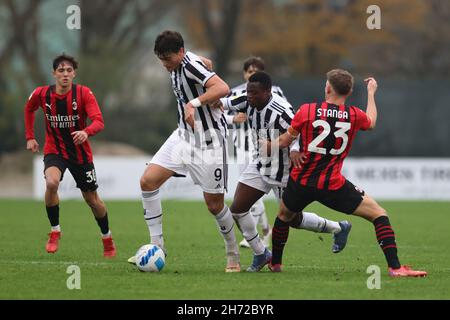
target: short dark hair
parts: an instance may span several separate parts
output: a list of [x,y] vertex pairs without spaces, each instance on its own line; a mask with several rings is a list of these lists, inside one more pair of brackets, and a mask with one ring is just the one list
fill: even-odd
[[167,30],[158,35],[155,41],[154,49],[154,53],[159,57],[163,57],[168,55],[172,53],[178,53],[181,48],[184,48],[184,41],[180,33],[175,31]]
[[54,58],[53,63],[53,70],[55,71],[58,67],[61,62],[65,61],[70,62],[75,70],[78,68],[78,63],[75,58],[71,56],[66,54],[67,53],[62,53],[62,54]]
[[265,63],[263,59],[259,57],[251,56],[245,60],[243,67],[243,71],[247,71],[251,66],[257,67],[256,68],[261,71],[265,70]]
[[351,91],[353,87],[354,80],[352,75],[347,71],[342,69],[333,69],[327,73],[327,79],[335,91],[340,95],[348,95]]
[[256,82],[260,84],[263,88],[265,90],[271,90],[272,86],[272,82],[271,78],[268,73],[267,73],[263,71],[257,71],[259,72],[256,72],[249,78],[249,82]]

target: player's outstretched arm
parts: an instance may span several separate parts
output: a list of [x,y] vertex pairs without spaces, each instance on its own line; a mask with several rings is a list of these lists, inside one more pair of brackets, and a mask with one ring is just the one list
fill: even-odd
[[290,126],[286,132],[278,137],[276,140],[270,141],[262,139],[259,140],[259,144],[262,149],[266,152],[269,157],[273,151],[277,149],[281,149],[289,147],[294,140],[298,137],[298,132]]
[[229,125],[238,124],[245,122],[247,120],[247,116],[246,113],[240,112],[237,114],[224,114],[225,119],[227,124]]
[[278,137],[278,144],[280,148],[286,148],[290,146],[295,139],[297,139],[297,138],[299,134],[292,126],[289,126],[286,132]]
[[370,118],[371,122],[370,127],[368,128],[372,129],[375,128],[377,119],[377,109],[375,101],[375,93],[377,90],[377,83],[375,79],[371,77],[368,78],[363,81],[365,81],[367,85],[368,99],[366,113],[369,118]]
[[219,108],[223,110],[228,110],[240,112],[245,109],[247,108],[247,94],[243,94],[239,96],[235,96],[225,97],[210,104],[211,108]]

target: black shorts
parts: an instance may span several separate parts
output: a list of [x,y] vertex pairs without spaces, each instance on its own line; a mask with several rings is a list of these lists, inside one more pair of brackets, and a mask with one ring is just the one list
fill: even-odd
[[61,172],[61,182],[64,175],[65,170],[68,169],[72,175],[76,183],[77,188],[84,192],[89,192],[96,191],[98,187],[96,176],[95,168],[93,163],[83,164],[78,164],[71,161],[65,159],[61,156],[56,154],[49,154],[44,156],[44,175],[47,168],[52,167],[57,167]]
[[288,184],[283,194],[283,202],[288,209],[293,212],[301,212],[306,206],[315,201],[317,201],[326,206],[334,210],[348,214],[352,214],[362,202],[365,192],[353,185],[350,181],[346,180],[344,184],[340,189],[334,190],[317,189],[313,187],[301,185],[289,178]]

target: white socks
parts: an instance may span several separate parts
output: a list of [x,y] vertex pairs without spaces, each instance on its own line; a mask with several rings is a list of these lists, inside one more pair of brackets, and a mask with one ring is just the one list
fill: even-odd
[[236,213],[231,213],[237,224],[238,224],[243,235],[256,255],[259,255],[265,252],[265,247],[257,232],[256,225],[255,221],[252,216],[249,212],[248,212],[238,214]]
[[251,207],[250,211],[252,215],[255,220],[255,223],[261,225],[262,229],[266,230],[270,228],[269,227],[267,216],[265,212],[265,210],[264,203],[262,198],[261,198]]
[[51,226],[51,230],[53,233],[53,231],[57,232],[61,232],[61,230],[60,225],[56,225],[58,226]]
[[154,191],[142,191],[142,199],[144,211],[144,215],[149,231],[151,238],[151,243],[159,246],[164,249],[164,243],[162,227],[162,210],[159,189]]
[[224,239],[226,247],[226,252],[229,253],[239,254],[235,236],[234,229],[234,221],[228,207],[225,205],[222,211],[218,214],[215,217],[218,228],[222,235]]
[[317,214],[308,212],[302,212],[303,219],[300,225],[301,229],[322,233],[336,233],[341,231],[341,228],[338,222],[332,221],[319,216]]

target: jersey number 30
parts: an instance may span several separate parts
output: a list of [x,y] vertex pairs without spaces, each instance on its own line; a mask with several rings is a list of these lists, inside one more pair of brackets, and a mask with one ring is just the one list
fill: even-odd
[[[331,129],[329,123],[323,120],[315,120],[312,124],[315,129],[319,126],[323,128],[323,130],[308,146],[308,151],[323,154],[325,155],[327,152],[326,148],[318,147],[321,142],[326,139],[331,132]],[[339,129],[334,132],[334,137],[343,139],[342,140],[341,148],[337,149],[332,148],[329,152],[332,155],[339,155],[345,150],[348,143],[348,135],[345,133],[351,128],[351,124],[347,122],[336,122],[335,126]]]

